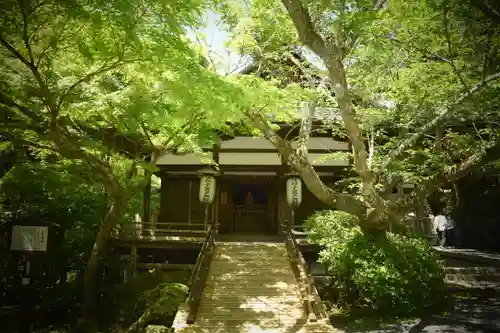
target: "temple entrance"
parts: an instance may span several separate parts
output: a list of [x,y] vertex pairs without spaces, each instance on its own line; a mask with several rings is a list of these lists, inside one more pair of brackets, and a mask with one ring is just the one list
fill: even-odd
[[259,183],[261,184],[233,184],[232,190],[233,212],[232,220],[233,224],[232,229],[234,233],[242,233],[261,234],[269,232],[269,186],[266,184]]

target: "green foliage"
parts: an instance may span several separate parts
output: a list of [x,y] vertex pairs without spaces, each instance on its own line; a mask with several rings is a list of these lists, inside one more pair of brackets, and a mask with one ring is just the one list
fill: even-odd
[[63,162],[54,164],[42,162],[16,164],[0,181],[0,223],[7,224],[19,221],[40,219],[59,226],[59,230],[64,233],[64,241],[58,246],[57,251],[54,255],[68,260],[69,270],[82,270],[94,239],[94,233],[107,211],[108,201],[106,194],[102,185],[94,183],[76,173],[77,167],[72,162]]
[[127,282],[116,286],[108,292],[102,304],[103,314],[102,312],[103,321],[109,324],[120,323],[127,327],[137,320],[139,317],[144,316],[147,321],[160,321],[167,326],[171,321],[181,302],[183,302],[187,292],[186,284],[189,278],[189,272],[165,272],[153,270],[141,273]]
[[[59,230],[64,235],[54,254],[67,262],[69,271],[78,272],[82,271],[90,253],[97,229],[109,209],[109,199],[103,185],[92,181],[89,177],[78,173],[80,169],[76,162],[62,160],[56,163],[40,162],[27,162],[16,164],[0,181],[0,226],[9,227],[11,223],[22,221],[37,220],[43,220],[52,225],[57,225]],[[120,223],[129,223],[134,219],[134,214],[142,212],[143,197],[141,192],[136,192],[129,202],[127,209],[121,219]],[[124,165],[116,165],[117,175],[125,178],[126,169]],[[152,209],[156,209],[159,203],[159,194],[153,194],[151,199]]]
[[359,308],[368,308],[386,315],[394,316],[415,315],[426,309],[440,304],[443,299],[445,285],[443,268],[438,262],[430,247],[425,241],[410,234],[387,233],[383,234],[370,234],[363,232],[357,224],[357,218],[344,212],[334,211],[323,211],[315,214],[307,220],[306,224],[311,241],[323,248],[320,254],[320,261],[326,264],[332,279],[332,287],[337,295],[337,301],[339,305],[350,309]]

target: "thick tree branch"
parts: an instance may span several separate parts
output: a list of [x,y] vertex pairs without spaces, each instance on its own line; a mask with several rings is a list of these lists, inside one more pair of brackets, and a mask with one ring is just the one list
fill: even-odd
[[482,147],[475,153],[460,163],[452,166],[446,167],[443,173],[439,173],[425,181],[422,187],[427,194],[432,193],[440,187],[450,182],[453,182],[458,180],[465,176],[481,164],[488,156],[490,151],[500,147],[500,137],[497,137],[490,141]]
[[[302,42],[310,47],[323,61],[328,70],[329,76],[335,96],[338,105],[352,145],[355,169],[362,181],[361,191],[368,208],[368,221],[378,222],[387,209],[382,199],[373,186],[374,177],[367,164],[368,155],[360,126],[358,117],[351,98],[344,67],[342,61],[345,51],[345,45],[340,44],[343,39],[340,32],[335,36],[333,40],[324,40],[316,31],[307,8],[304,7],[299,0],[281,0],[290,15],[300,38]],[[306,160],[303,166],[307,165],[313,172],[315,176],[319,179],[312,166]],[[304,181],[307,185],[308,181],[303,177]],[[309,181],[316,182],[312,177]]]
[[339,47],[331,43],[327,44],[315,30],[308,11],[298,0],[282,0],[293,21],[300,38],[304,44],[308,45],[322,59],[329,71],[329,76],[342,117],[344,123],[348,132],[353,148],[355,169],[362,179],[364,194],[372,193],[373,177],[367,165],[367,158],[368,156],[360,127],[358,123],[357,115],[352,103],[342,62],[342,52],[339,52]]
[[13,56],[19,60],[29,68],[31,68],[31,64],[29,60],[26,58],[16,49],[2,36],[0,34],[0,44],[2,44]]
[[384,163],[380,167],[380,172],[384,171],[404,153],[407,149],[411,147],[428,132],[448,117],[451,112],[467,98],[480,90],[489,83],[494,81],[500,79],[500,72],[487,77],[484,81],[478,83],[468,91],[460,96],[452,103],[448,106],[437,110],[437,115],[430,121],[424,125],[408,138],[399,144],[397,148],[390,153]]
[[28,108],[21,105],[17,103],[7,95],[0,92],[0,103],[8,107],[17,109],[25,116],[32,120],[40,123],[44,122],[44,119]]
[[326,43],[324,39],[317,33],[310,17],[308,10],[303,6],[299,0],[282,0],[283,5],[285,6],[291,17],[293,21],[298,33],[301,40],[307,45],[311,48],[311,50],[319,55],[324,55],[328,52]]
[[320,200],[329,206],[352,214],[358,217],[362,223],[366,220],[366,208],[364,204],[353,196],[348,194],[338,193],[323,183],[311,164],[307,161],[307,156],[302,156],[298,155],[289,142],[284,140],[272,130],[268,123],[259,112],[250,112],[244,113],[263,134],[267,140],[273,144],[283,158],[292,169],[298,173],[309,190]]

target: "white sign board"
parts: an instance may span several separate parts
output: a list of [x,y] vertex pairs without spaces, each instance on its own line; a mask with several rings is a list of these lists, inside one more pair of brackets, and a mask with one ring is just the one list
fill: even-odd
[[46,251],[47,249],[48,227],[44,226],[28,226],[14,225],[12,230],[11,245],[11,250],[16,251]]

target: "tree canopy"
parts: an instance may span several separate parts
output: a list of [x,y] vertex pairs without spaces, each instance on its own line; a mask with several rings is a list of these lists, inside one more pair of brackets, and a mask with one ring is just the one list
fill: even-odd
[[[379,1],[254,1],[246,6],[235,6],[233,1],[218,7],[234,36],[234,47],[255,57],[261,64],[278,52],[286,52],[286,45],[302,46],[316,55],[325,71],[302,67],[306,74],[302,80],[312,80],[323,73],[323,80],[315,80],[316,93],[313,102],[338,108],[343,127],[352,145],[353,168],[359,178],[358,194],[350,196],[333,191],[323,184],[306,158],[305,148],[294,150],[290,144],[276,136],[267,120],[254,112],[244,113],[278,149],[289,165],[299,173],[307,186],[318,198],[334,207],[357,215],[367,228],[387,226],[381,221],[396,220],[405,214],[400,201],[391,199],[390,194],[394,185],[402,180],[418,184],[418,197],[424,198],[437,189],[463,176],[483,162],[498,145],[496,131],[491,129],[497,121],[498,70],[497,51],[499,44],[499,29],[491,13],[476,4],[450,1],[435,2]],[[306,143],[310,132],[311,120],[305,117],[299,142]]]
[[[240,130],[265,137],[275,146],[290,168],[298,173],[311,192],[329,206],[355,215],[364,230],[387,230],[388,222],[400,220],[412,208],[406,201],[420,202],[441,187],[448,186],[481,165],[497,166],[499,138],[496,129],[498,123],[500,31],[498,9],[486,1],[324,0],[185,1],[81,0],[8,0],[2,2],[0,42],[0,123],[2,160],[6,151],[16,151],[23,163],[6,175],[2,187],[15,194],[12,178],[33,169],[29,179],[40,190],[68,182],[79,186],[62,190],[56,199],[68,204],[87,204],[94,214],[76,216],[76,226],[86,218],[96,237],[87,267],[86,281],[90,287],[112,228],[137,207],[136,197],[147,184],[160,156],[168,152],[202,152],[201,145],[217,140],[217,133],[233,131],[237,123]],[[351,192],[324,184],[307,157],[307,144],[312,132],[313,118],[319,107],[335,108],[338,112],[322,125],[351,142],[352,171],[356,175]],[[217,12],[230,33],[229,48],[253,62],[254,71],[221,75],[204,48],[193,43],[187,31],[203,27],[203,15],[208,11]],[[304,101],[310,106],[301,117],[297,148],[277,134],[275,121],[295,122],[298,108]],[[393,196],[393,187],[403,182],[413,182],[417,189],[409,196]],[[30,214],[40,206],[21,207],[25,201],[10,200]],[[89,200],[92,195],[107,202]]]

